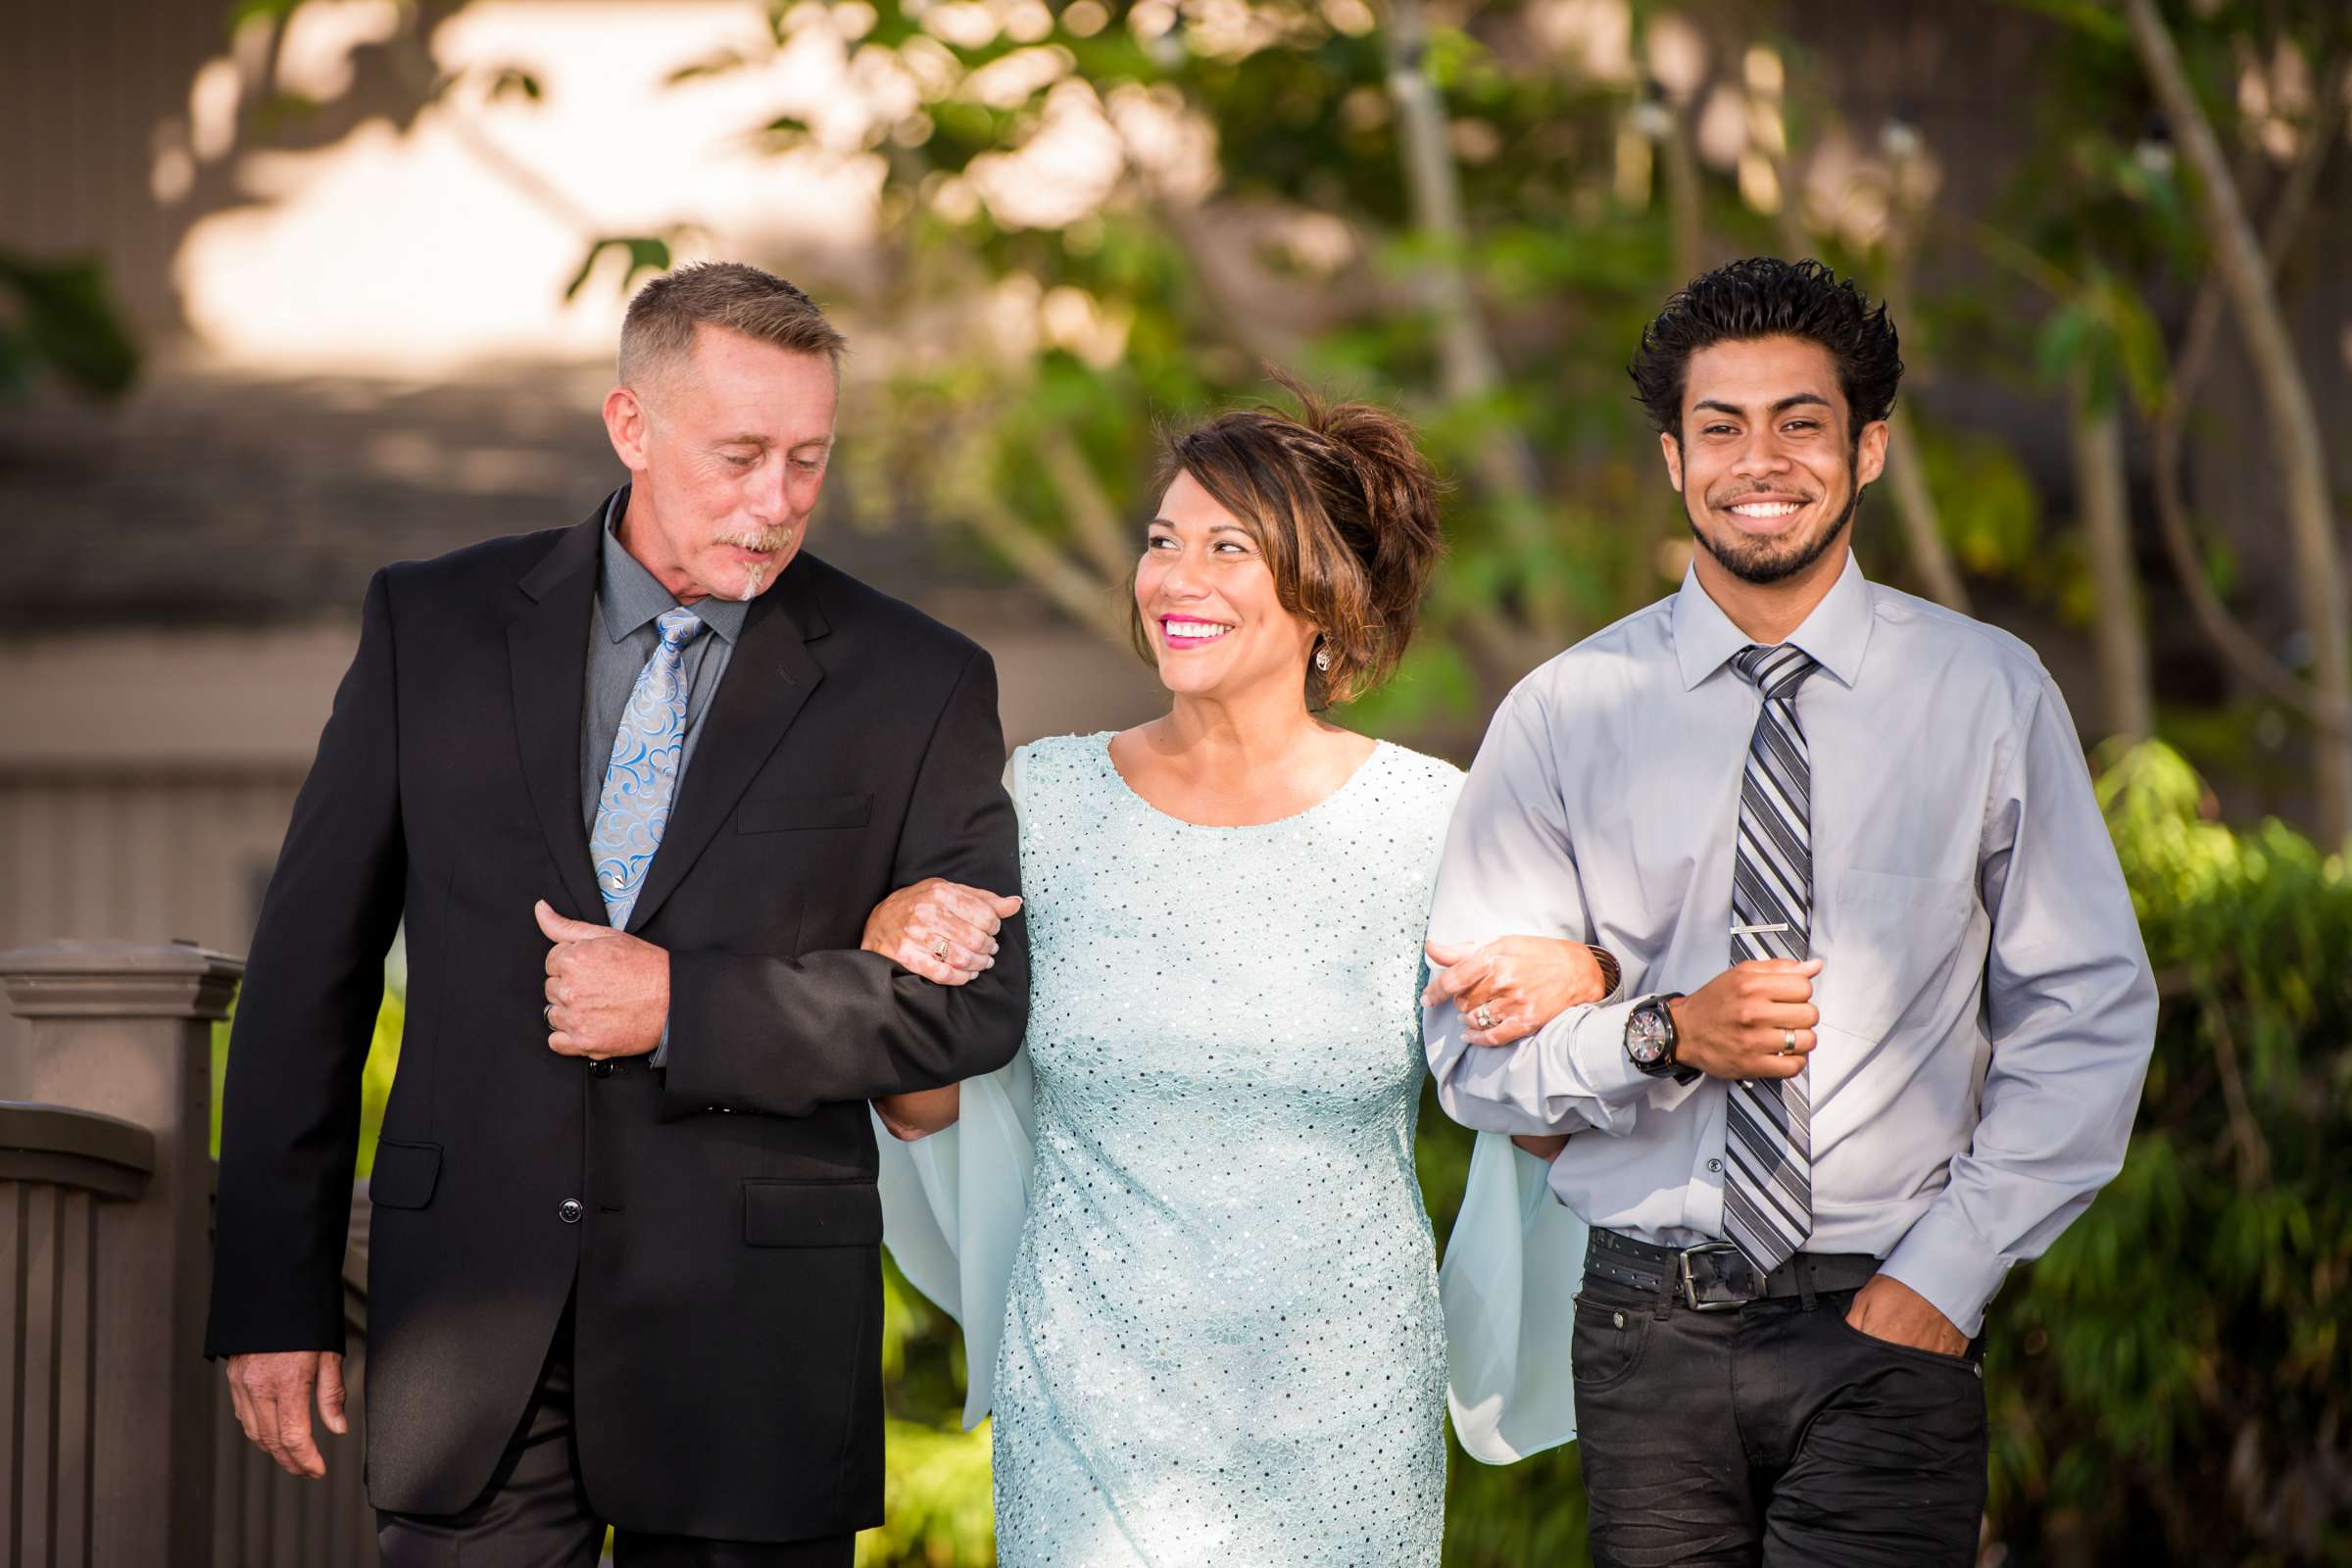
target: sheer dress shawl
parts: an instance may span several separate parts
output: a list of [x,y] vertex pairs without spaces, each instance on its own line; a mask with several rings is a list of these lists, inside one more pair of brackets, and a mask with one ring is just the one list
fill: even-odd
[[[1576,1215],[1549,1196],[1544,1163],[1519,1151],[1500,1133],[1479,1133],[1464,1197],[1439,1272],[1449,1372],[1448,1403],[1457,1439],[1473,1459],[1503,1465],[1574,1440],[1576,1433],[1569,1352],[1575,1295],[1581,1287],[1587,1231]],[[964,1335],[967,1372],[963,1426],[974,1428],[991,1408],[1010,1280],[1026,1217],[1035,1125],[1032,1070],[1025,1051],[1004,1069],[962,1083],[958,1123],[911,1144],[895,1139],[876,1121],[886,1246],[906,1279],[958,1323]],[[1024,752],[1015,751],[1004,779],[1017,808],[1021,808]]]

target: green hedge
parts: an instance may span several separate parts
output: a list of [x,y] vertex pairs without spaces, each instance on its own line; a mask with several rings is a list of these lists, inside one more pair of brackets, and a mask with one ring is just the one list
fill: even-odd
[[2012,1565],[2135,1561],[2265,1566],[2352,1560],[2352,1200],[2344,1164],[2352,1155],[2352,885],[2343,862],[2275,821],[2243,834],[2216,821],[2210,793],[2176,753],[2150,744],[2114,759],[2099,787],[2165,1001],[2136,1132],[2123,1173],[2039,1262],[2015,1277],[1994,1307],[1986,1366],[1993,1415],[1991,1521]]

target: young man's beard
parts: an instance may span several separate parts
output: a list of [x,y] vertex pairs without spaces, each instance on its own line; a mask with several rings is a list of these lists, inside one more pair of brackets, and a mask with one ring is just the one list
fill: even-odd
[[[1712,538],[1690,515],[1690,507],[1686,498],[1686,518],[1696,542],[1732,574],[1748,583],[1763,586],[1781,582],[1798,574],[1815,564],[1843,535],[1858,508],[1865,486],[1853,484],[1847,505],[1834,524],[1810,543],[1786,556],[1774,555],[1772,542],[1749,542],[1736,537],[1723,544]],[[1849,467],[1849,484],[1854,474]]]

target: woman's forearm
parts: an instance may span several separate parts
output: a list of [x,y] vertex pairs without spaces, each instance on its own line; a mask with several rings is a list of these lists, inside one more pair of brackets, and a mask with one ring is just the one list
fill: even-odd
[[887,1129],[898,1139],[910,1142],[953,1126],[959,1117],[959,1085],[949,1085],[943,1088],[880,1097],[872,1102],[877,1114]]

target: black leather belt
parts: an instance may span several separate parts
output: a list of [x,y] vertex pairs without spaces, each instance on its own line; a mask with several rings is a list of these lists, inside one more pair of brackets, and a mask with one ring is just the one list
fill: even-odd
[[1681,1250],[1653,1246],[1613,1231],[1595,1228],[1590,1232],[1586,1272],[1654,1297],[1671,1293],[1694,1312],[1729,1311],[1755,1300],[1857,1290],[1878,1272],[1880,1260],[1868,1254],[1797,1253],[1766,1276],[1759,1276],[1753,1264],[1729,1242],[1715,1242]]

